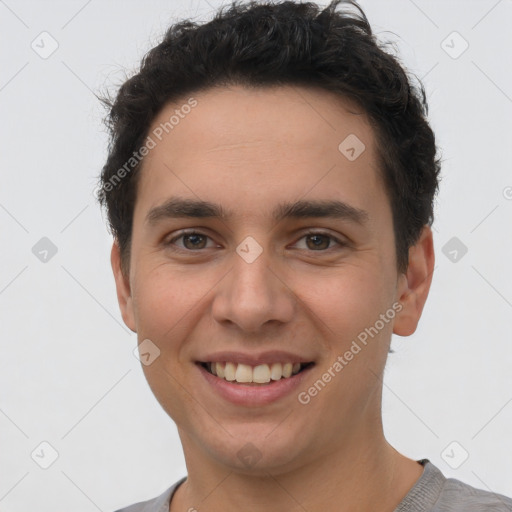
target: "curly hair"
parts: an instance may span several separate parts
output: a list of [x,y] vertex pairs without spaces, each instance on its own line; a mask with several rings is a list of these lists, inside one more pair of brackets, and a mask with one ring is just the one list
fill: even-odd
[[[231,84],[252,87],[267,87],[285,85],[311,86],[335,93],[354,102],[366,115],[374,130],[380,172],[392,210],[398,272],[406,272],[409,248],[417,242],[424,225],[432,226],[434,198],[438,189],[441,161],[436,156],[435,136],[427,120],[428,108],[424,87],[418,78],[416,87],[397,58],[384,50],[384,45],[377,41],[365,14],[355,0],[334,0],[323,9],[311,2],[299,3],[288,0],[278,3],[234,0],[231,4],[221,7],[210,21],[200,24],[185,19],[169,27],[161,42],[146,54],[137,73],[122,84],[114,100],[108,97],[99,98],[110,111],[105,120],[110,135],[107,159],[99,178],[98,201],[107,211],[110,228],[120,247],[123,271],[128,272],[134,207],[137,190],[137,179],[143,158],[138,155],[154,119],[165,105],[194,93]],[[338,9],[339,5],[356,7],[356,11]]]

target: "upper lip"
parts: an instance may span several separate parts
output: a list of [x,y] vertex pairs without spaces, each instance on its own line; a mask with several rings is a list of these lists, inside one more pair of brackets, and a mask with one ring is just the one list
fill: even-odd
[[202,363],[213,362],[229,362],[245,364],[252,366],[256,366],[262,364],[283,363],[309,363],[314,361],[314,358],[307,358],[289,352],[278,350],[274,350],[272,351],[267,351],[256,354],[245,353],[234,351],[225,351],[208,354],[200,358],[198,362]]

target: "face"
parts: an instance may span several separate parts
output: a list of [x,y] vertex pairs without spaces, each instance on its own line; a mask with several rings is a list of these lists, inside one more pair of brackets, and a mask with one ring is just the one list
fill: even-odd
[[[140,176],[134,214],[129,276],[121,274],[117,244],[112,249],[112,261],[123,320],[135,332],[152,362],[142,366],[148,382],[158,401],[178,426],[186,457],[239,471],[271,470],[275,473],[309,463],[335,451],[367,444],[379,435],[382,377],[392,332],[406,336],[414,331],[427,295],[433,261],[429,228],[412,251],[408,274],[397,274],[391,207],[378,171],[374,135],[366,117],[337,95],[310,88],[284,87],[254,90],[238,87],[212,89],[196,95],[194,108],[181,108],[186,102],[165,106],[149,132],[156,144],[146,156]],[[179,121],[162,133],[161,126],[178,110]],[[225,380],[233,378],[263,382],[241,383]]]

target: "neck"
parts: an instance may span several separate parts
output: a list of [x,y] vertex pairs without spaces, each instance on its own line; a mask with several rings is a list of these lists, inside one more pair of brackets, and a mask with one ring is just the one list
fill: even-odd
[[[206,509],[211,512],[240,509],[269,512],[284,510],[302,512],[330,511],[345,512],[356,510],[363,512],[392,512],[423,473],[422,465],[403,456],[387,443],[383,435],[368,437],[366,433],[360,433],[359,439],[322,454],[302,465],[286,471],[265,470],[257,475],[238,472],[232,468],[218,465],[195,456],[185,450],[189,478],[177,490],[171,504],[171,511],[196,510]],[[184,441],[184,447],[190,445]]]

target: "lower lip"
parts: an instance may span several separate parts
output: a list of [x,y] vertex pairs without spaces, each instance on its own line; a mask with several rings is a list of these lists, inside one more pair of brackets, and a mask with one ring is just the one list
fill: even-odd
[[311,369],[314,365],[306,368],[300,372],[288,378],[283,378],[268,384],[247,385],[234,383],[218,377],[212,374],[199,364],[196,364],[201,374],[208,384],[223,398],[236,405],[251,406],[262,406],[276,401],[290,394],[298,388]]

